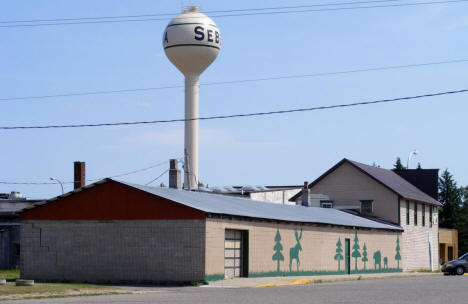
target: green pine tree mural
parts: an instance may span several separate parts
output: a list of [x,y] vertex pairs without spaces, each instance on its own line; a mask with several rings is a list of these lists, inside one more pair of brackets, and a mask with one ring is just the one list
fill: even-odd
[[397,262],[397,269],[400,269],[399,265],[400,259],[401,261],[400,248],[399,242],[399,238],[397,235],[397,241],[396,252],[395,259]]
[[365,243],[364,242],[362,257],[362,261],[364,264],[364,270],[366,270],[366,264],[368,260],[367,255],[367,248]]
[[339,239],[336,245],[337,246],[336,253],[334,257],[334,258],[338,263],[338,271],[342,271],[340,269],[340,261],[344,259],[342,253],[343,252],[342,245],[340,238]]
[[353,248],[352,246],[353,251],[351,256],[355,258],[355,271],[357,271],[357,259],[362,256],[361,255],[359,251],[360,247],[358,243],[357,230],[355,233],[354,243]]
[[275,244],[273,248],[273,249],[275,252],[272,258],[273,261],[277,261],[277,272],[281,271],[280,270],[280,261],[284,261],[284,257],[281,251],[283,250],[283,247],[281,243],[280,244],[281,238],[281,236],[278,228],[277,231],[275,238],[274,237]]

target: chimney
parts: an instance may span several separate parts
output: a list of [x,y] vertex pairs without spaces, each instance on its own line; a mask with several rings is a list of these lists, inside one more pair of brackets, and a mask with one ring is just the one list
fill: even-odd
[[170,159],[169,179],[169,188],[180,189],[181,189],[181,172],[178,168],[178,163],[177,159]]
[[302,206],[309,206],[309,194],[308,183],[306,180],[304,183],[304,186],[302,190]]
[[84,187],[86,182],[85,181],[85,162],[74,161],[74,189],[78,189]]

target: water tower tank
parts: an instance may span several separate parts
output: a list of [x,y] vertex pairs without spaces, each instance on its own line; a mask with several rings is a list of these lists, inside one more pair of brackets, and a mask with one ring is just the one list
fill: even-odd
[[167,26],[163,36],[163,45],[166,55],[169,59],[185,76],[185,124],[184,141],[185,145],[184,152],[184,183],[186,188],[193,189],[198,187],[198,121],[198,117],[199,75],[217,58],[221,45],[221,39],[220,32],[215,23],[208,17],[200,12],[198,8],[193,6],[183,10],[183,13],[175,17]]
[[163,39],[163,45],[166,55],[169,59],[185,76],[192,75],[199,75],[217,58],[221,45],[221,39],[220,32],[213,20],[208,17],[199,11],[197,7],[190,7],[182,12],[183,13],[175,17],[168,25],[165,31]]

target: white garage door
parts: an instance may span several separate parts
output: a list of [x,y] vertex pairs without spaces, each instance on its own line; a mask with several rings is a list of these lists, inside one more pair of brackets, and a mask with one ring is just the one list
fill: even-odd
[[242,276],[242,232],[238,230],[225,230],[225,277],[228,278],[238,277]]

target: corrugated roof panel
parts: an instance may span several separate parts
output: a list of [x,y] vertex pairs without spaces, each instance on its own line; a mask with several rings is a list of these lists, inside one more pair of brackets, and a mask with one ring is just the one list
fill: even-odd
[[152,187],[117,181],[126,185],[167,199],[204,212],[208,213],[229,215],[268,219],[285,221],[298,222],[318,223],[345,226],[371,228],[380,229],[403,230],[399,226],[385,224],[349,214],[335,209],[327,208],[295,206],[269,203],[227,196],[205,193],[173,189],[168,188]]

